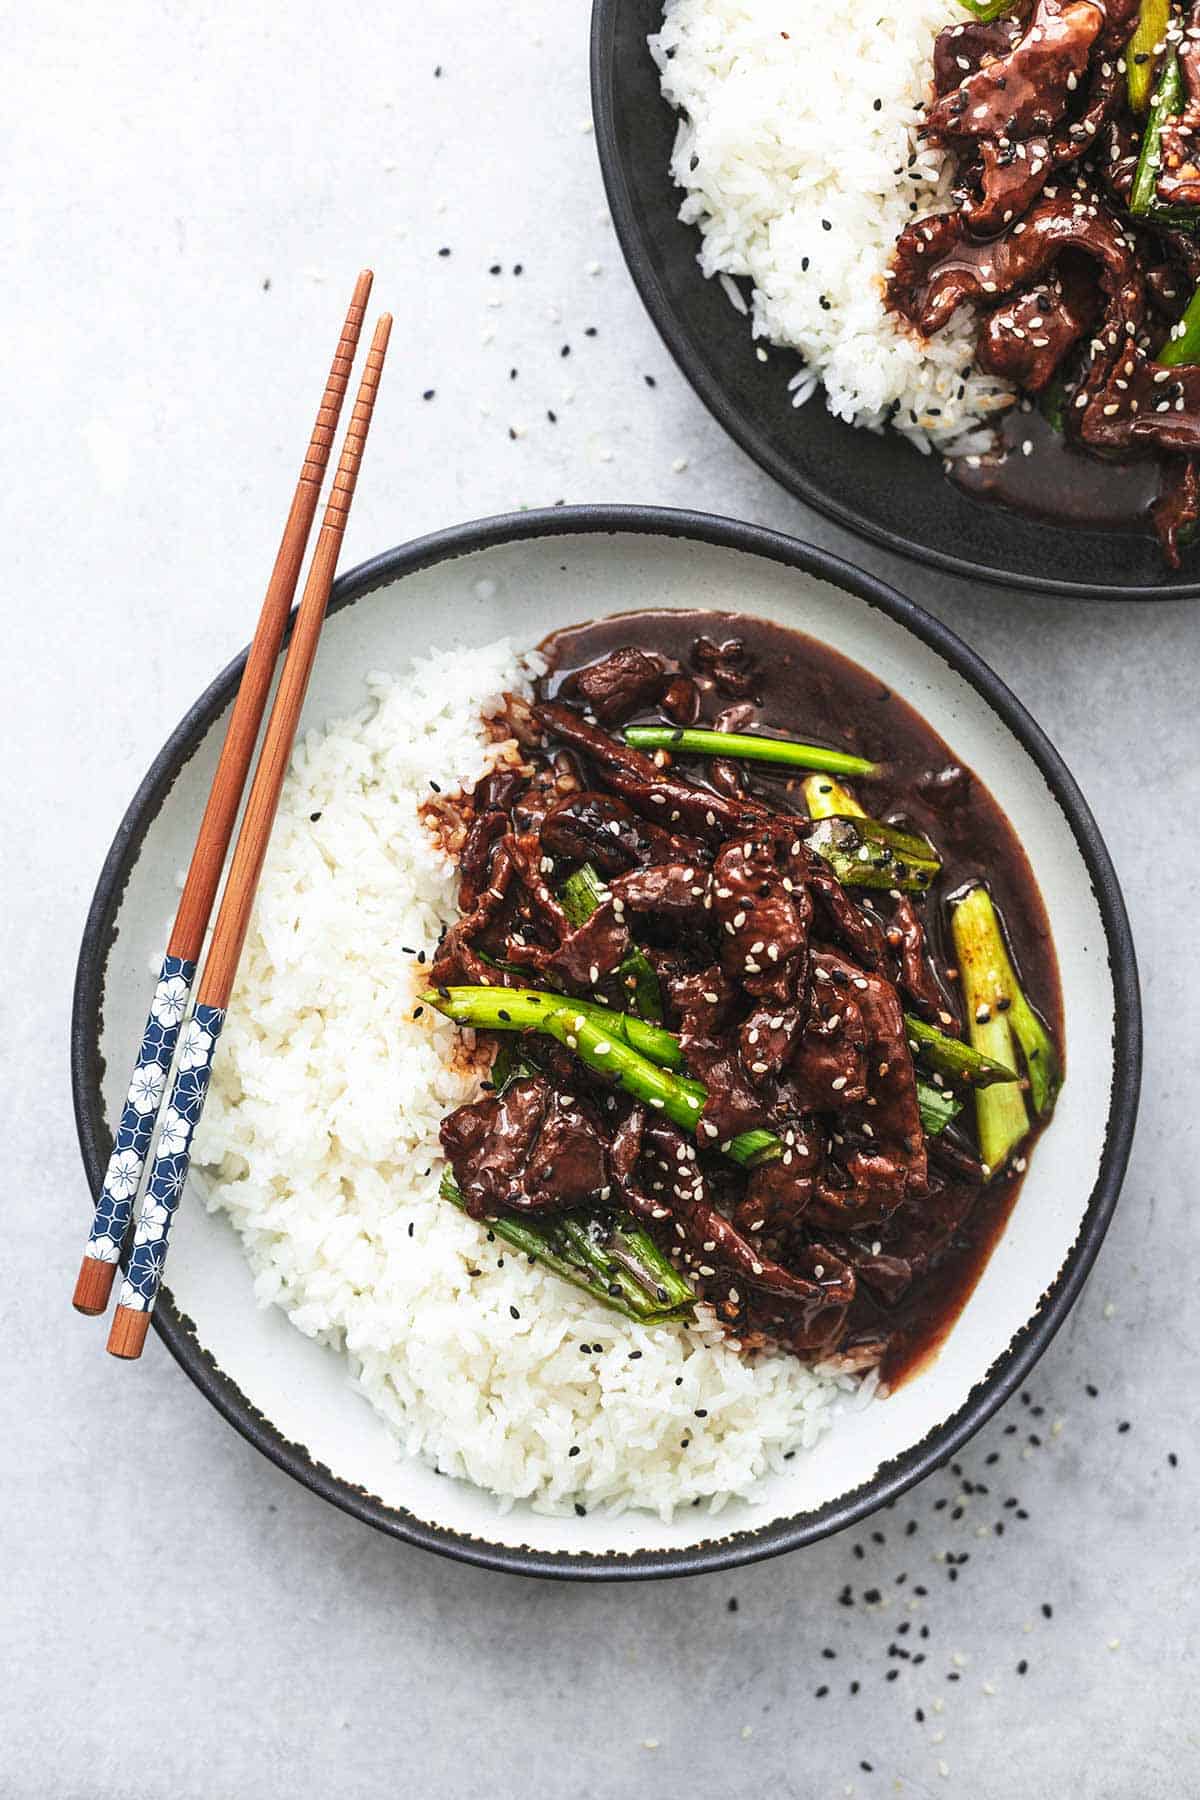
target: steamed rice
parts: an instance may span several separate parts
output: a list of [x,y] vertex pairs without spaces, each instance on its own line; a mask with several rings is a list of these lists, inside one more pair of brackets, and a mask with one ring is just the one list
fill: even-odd
[[280,1305],[300,1331],[345,1352],[352,1380],[394,1435],[400,1450],[513,1501],[560,1513],[577,1504],[651,1508],[667,1519],[675,1506],[700,1498],[717,1510],[731,1494],[752,1497],[763,1475],[825,1432],[838,1405],[868,1398],[872,1384],[812,1371],[783,1353],[749,1359],[726,1347],[710,1313],[694,1326],[640,1327],[516,1256],[438,1197],[440,1119],[480,1090],[458,1031],[429,1009],[412,1019],[421,970],[412,952],[431,950],[455,913],[456,873],[417,815],[431,788],[470,787],[505,748],[490,741],[480,716],[497,714],[504,690],[526,693],[540,663],[502,641],[483,649],[433,653],[397,680],[374,674],[363,710],[305,738],[293,758],[195,1153],[206,1169],[210,1206],[226,1211],[244,1242],[260,1303]]
[[667,0],[661,31],[650,39],[666,99],[682,113],[671,170],[686,195],[679,216],[701,230],[700,266],[747,310],[732,276],[752,281],[751,328],[755,337],[798,351],[806,366],[792,381],[794,402],[803,403],[823,384],[829,411],[853,424],[879,430],[889,421],[920,448],[954,455],[989,447],[988,418],[1011,403],[1012,389],[973,368],[976,325],[966,309],[928,341],[908,331],[885,309],[886,278],[896,238],[906,223],[951,205],[944,154],[922,144],[916,134],[931,84],[933,41],[939,29],[964,17],[956,0],[891,0],[884,10],[794,5],[793,0]]

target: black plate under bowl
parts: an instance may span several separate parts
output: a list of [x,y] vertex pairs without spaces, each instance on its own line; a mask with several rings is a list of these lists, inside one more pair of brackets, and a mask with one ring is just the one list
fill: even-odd
[[1007,585],[1068,596],[1139,599],[1185,598],[1200,594],[1200,544],[1187,553],[1182,571],[1168,572],[1153,537],[1135,530],[1096,530],[1047,524],[962,493],[943,473],[940,457],[923,456],[897,435],[860,431],[830,416],[818,395],[798,410],[792,406],[786,383],[800,359],[776,350],[765,365],[757,359],[747,320],[734,311],[719,281],[704,279],[697,262],[700,233],[677,218],[682,196],[669,170],[678,117],[663,98],[646,39],[661,23],[661,0],[593,0],[591,51],[592,97],[597,144],[612,216],[632,276],[651,317],[683,372],[720,424],[758,463],[794,494],[854,532],[927,565]]
[[[343,1510],[402,1541],[488,1568],[535,1575],[602,1580],[679,1575],[728,1568],[814,1542],[863,1518],[945,1463],[1023,1381],[1055,1335],[1082,1289],[1115,1208],[1132,1141],[1140,1082],[1141,1022],[1135,952],[1115,870],[1087,804],[1055,748],[1005,684],[948,628],[888,585],[824,550],[757,527],[704,514],[640,506],[559,507],[463,524],[386,552],[339,577],[329,606],[332,615],[432,565],[500,545],[584,535],[637,535],[717,546],[758,557],[841,587],[926,644],[979,693],[1036,764],[1069,823],[1101,911],[1114,992],[1113,1077],[1098,1177],[1081,1215],[1079,1235],[1036,1312],[962,1404],[924,1439],[881,1467],[865,1485],[813,1511],[686,1548],[628,1553],[556,1552],[491,1543],[392,1507],[328,1469],[263,1415],[203,1348],[193,1326],[164,1287],[153,1320],[157,1333],[204,1395],[240,1433],[287,1473]],[[126,812],[104,864],[86,923],[77,968],[71,1035],[71,1070],[77,1128],[90,1190],[98,1193],[112,1142],[102,1091],[101,1039],[107,966],[123,895],[147,834],[177,778],[237,690],[245,663],[244,651],[200,695],[158,753]]]

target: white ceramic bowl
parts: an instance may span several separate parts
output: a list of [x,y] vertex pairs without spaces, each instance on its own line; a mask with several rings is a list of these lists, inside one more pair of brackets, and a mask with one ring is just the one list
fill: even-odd
[[[260,1311],[232,1227],[185,1196],[155,1322],[160,1335],[213,1404],[267,1455],[318,1492],[397,1537],[491,1566],[545,1574],[633,1577],[726,1566],[812,1541],[881,1505],[951,1454],[1026,1375],[1073,1303],[1115,1206],[1132,1136],[1140,1072],[1140,1016],[1135,961],[1125,912],[1110,860],[1084,801],[1054,749],[1005,686],[946,628],[888,587],[827,554],[766,531],[700,515],[636,508],[579,508],[530,513],[463,526],[380,556],[339,581],[303,717],[314,727],[360,703],[366,670],[396,667],[425,647],[511,636],[532,646],[555,626],[640,607],[731,607],[795,625],[864,665],[904,696],[994,792],[1027,849],[1048,911],[1061,968],[1069,1074],[1054,1121],[1039,1145],[1013,1217],[937,1359],[889,1399],[843,1419],[812,1453],[795,1458],[756,1504],[733,1503],[716,1518],[690,1507],[670,1525],[632,1510],[620,1517],[548,1518],[519,1507],[502,1517],[489,1495],[399,1456],[378,1418],[348,1384],[345,1360],[303,1338],[277,1310]],[[176,896],[175,872],[186,864],[241,666],[239,659],[198,700],[155,761],[121,825],[100,878],[81,949],[73,1025],[73,1078],[82,1152],[94,1192],[106,1165],[124,1072],[143,1020],[151,965]]]

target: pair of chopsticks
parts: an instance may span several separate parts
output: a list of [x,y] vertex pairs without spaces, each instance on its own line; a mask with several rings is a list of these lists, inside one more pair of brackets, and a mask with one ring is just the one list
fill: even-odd
[[[76,1309],[91,1316],[105,1312],[157,1126],[158,1135],[107,1346],[111,1354],[128,1360],[140,1357],[162,1278],[170,1227],[186,1182],[192,1136],[199,1121],[315,656],[370,424],[392,322],[382,314],[371,342],[255,771],[191,1017],[184,1017],[303,561],[374,278],[364,270],[356,283],[294,495],[217,766],[99,1197],[73,1298]],[[164,1108],[173,1064],[176,1075]]]

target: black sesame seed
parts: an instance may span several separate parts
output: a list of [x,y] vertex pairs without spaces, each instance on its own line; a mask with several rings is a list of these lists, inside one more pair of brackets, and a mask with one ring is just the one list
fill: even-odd
[[586,1509],[581,1503],[577,1502],[574,1505],[574,1510],[577,1516],[582,1518],[586,1516]]
[[815,1690],[814,1698],[821,1699],[828,1695],[829,1689],[827,1685],[822,1685]]
[[652,375],[646,373],[643,377],[645,383],[648,387],[652,388],[656,387],[656,378]]
[[574,1457],[580,1454],[580,1446],[576,1445],[572,1445],[568,1451],[568,1457]]
[[739,1603],[736,1596],[731,1596],[727,1602],[727,1610],[731,1613],[736,1613],[739,1609]]
[[1053,1609],[1051,1603],[1042,1603],[1041,1609],[1043,1616],[1047,1619],[1051,1619],[1053,1615]]
[[1131,1425],[1130,1421],[1126,1420],[1119,1423],[1117,1428],[1120,1435],[1126,1433],[1131,1429]]
[[1020,1676],[1024,1676],[1028,1669],[1028,1661],[1025,1659],[1021,1659],[1016,1666],[1016,1673]]
[[310,814],[310,822],[318,822],[322,816],[321,811],[316,811]]
[[514,1305],[510,1304],[509,1310],[511,1317],[515,1320],[519,1320],[520,1316],[518,1308]]
[[450,248],[445,246],[438,249],[438,256],[442,258],[448,258],[451,254]]

